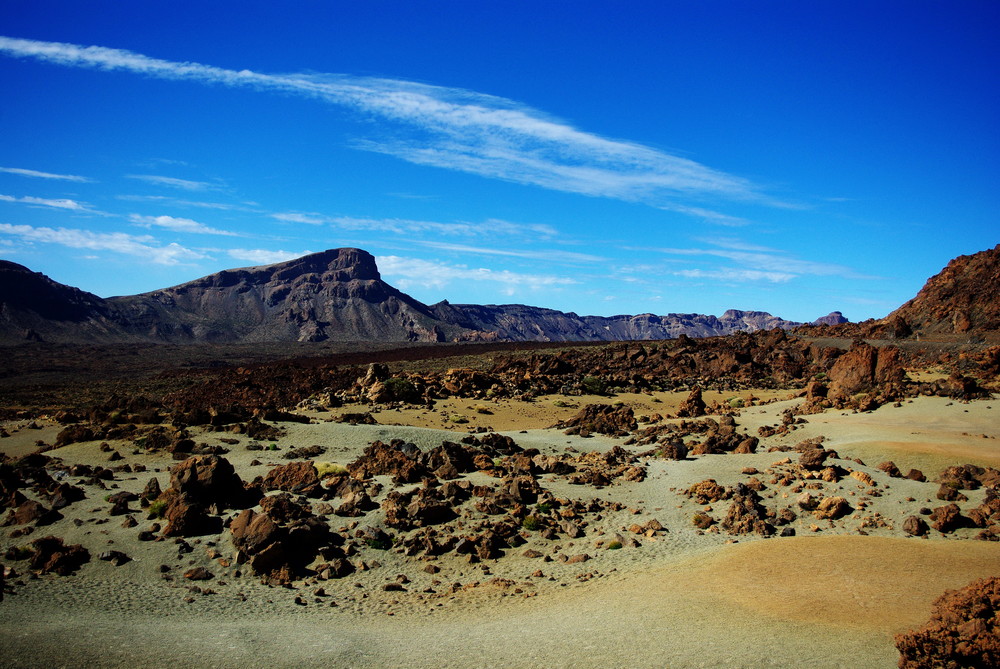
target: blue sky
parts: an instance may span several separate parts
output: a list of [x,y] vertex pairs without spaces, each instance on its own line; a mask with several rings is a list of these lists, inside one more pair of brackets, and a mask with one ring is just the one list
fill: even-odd
[[991,248],[999,242],[1000,3],[992,2],[378,2],[63,2],[4,0],[0,16],[0,256],[102,296],[147,292],[227,268],[268,263],[343,245],[364,248],[377,257],[384,279],[422,301],[528,304],[597,315],[755,309],[805,321],[839,309],[852,320],[883,316],[908,299],[952,257]]

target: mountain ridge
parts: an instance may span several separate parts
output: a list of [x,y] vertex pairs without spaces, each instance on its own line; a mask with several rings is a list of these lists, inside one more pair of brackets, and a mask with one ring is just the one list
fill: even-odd
[[[429,341],[609,341],[713,336],[772,328],[790,329],[801,324],[776,317],[766,312],[730,309],[721,316],[693,314],[590,316],[521,304],[495,305],[452,304],[447,300],[428,306],[383,281],[373,255],[358,248],[331,249],[280,263],[223,270],[182,284],[134,295],[103,298],[57,282],[14,262],[0,261],[0,343],[11,344],[30,341],[69,343],[159,342],[190,343],[375,340],[408,342]],[[815,322],[843,319],[837,311]]]

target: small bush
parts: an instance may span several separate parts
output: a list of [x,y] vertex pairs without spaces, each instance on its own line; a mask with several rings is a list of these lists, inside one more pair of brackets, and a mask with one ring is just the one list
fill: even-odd
[[391,396],[393,400],[405,402],[417,402],[421,399],[419,391],[412,381],[406,378],[396,377],[392,377],[384,382],[385,387]]
[[271,451],[275,451],[279,450],[277,444],[273,443],[271,443],[267,448],[266,450]]
[[150,519],[155,518],[163,518],[167,507],[167,502],[162,500],[158,500],[151,502],[148,508],[148,516]]
[[734,397],[727,400],[727,402],[731,408],[743,408],[745,405],[743,398],[738,397]]
[[558,399],[553,402],[554,407],[564,408],[568,408],[572,406],[572,405],[567,402],[563,401],[565,400]]
[[381,540],[373,538],[369,538],[365,540],[365,544],[369,547],[373,549],[380,550],[389,550],[392,545],[391,539],[383,539]]
[[490,407],[486,405],[481,404],[475,406],[475,411],[480,414],[493,415]]
[[539,513],[548,513],[554,508],[554,504],[550,502],[541,502],[536,505],[536,511]]
[[450,416],[449,421],[456,424],[464,424],[469,422],[468,418],[462,415],[455,414]]
[[606,388],[606,383],[600,378],[592,376],[585,376],[581,382],[581,386],[584,392],[588,394],[599,395],[604,395]]
[[525,530],[532,531],[536,531],[542,526],[541,519],[536,516],[526,516],[522,521],[522,526]]
[[609,550],[618,550],[624,547],[623,546],[622,541],[614,540],[608,543],[606,548]]
[[332,476],[344,476],[348,474],[348,470],[344,466],[337,463],[329,462],[314,462],[313,465],[320,479]]

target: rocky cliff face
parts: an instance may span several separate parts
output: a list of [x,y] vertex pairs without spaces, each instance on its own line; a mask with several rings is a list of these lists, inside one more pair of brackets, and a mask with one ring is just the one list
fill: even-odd
[[955,258],[938,274],[930,278],[915,297],[890,314],[884,321],[899,337],[911,334],[980,334],[1000,331],[1000,244],[992,249]]
[[776,328],[789,329],[800,324],[775,317],[765,312],[728,310],[720,317],[698,314],[669,314],[660,316],[651,314],[607,316],[579,316],[574,313],[521,305],[458,305],[442,302],[430,307],[441,320],[448,320],[470,330],[484,334],[483,338],[543,341],[610,341],[672,339],[683,334],[692,337],[720,336],[739,331],[751,332]]

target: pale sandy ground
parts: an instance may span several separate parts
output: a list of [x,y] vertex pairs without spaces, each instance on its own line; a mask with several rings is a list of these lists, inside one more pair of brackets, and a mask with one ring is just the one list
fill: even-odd
[[[72,505],[50,531],[97,553],[105,546],[126,551],[134,560],[118,568],[94,559],[73,576],[28,580],[0,604],[0,666],[96,666],[259,667],[292,666],[592,667],[603,666],[678,667],[893,667],[897,657],[891,635],[926,621],[932,601],[947,588],[959,587],[978,577],[1000,574],[1000,545],[970,540],[971,530],[925,540],[900,537],[901,520],[923,506],[938,506],[935,484],[888,478],[873,466],[890,457],[902,468],[919,467],[932,479],[945,465],[971,462],[997,465],[1000,422],[990,400],[964,404],[925,397],[897,408],[888,406],[868,414],[832,412],[805,417],[808,422],[786,436],[764,440],[763,446],[794,443],[822,433],[842,457],[862,457],[868,465],[840,462],[871,474],[884,493],[835,527],[803,515],[793,524],[800,536],[728,543],[726,535],[697,533],[689,519],[699,507],[676,492],[708,477],[730,486],[748,465],[766,471],[785,454],[704,456],[683,462],[650,461],[647,481],[595,490],[543,476],[543,485],[566,497],[619,499],[630,508],[594,523],[585,538],[559,542],[555,554],[589,553],[594,559],[576,566],[521,557],[524,548],[553,552],[551,544],[533,536],[526,546],[485,567],[445,557],[435,577],[393,552],[378,552],[379,566],[339,581],[324,582],[328,597],[311,597],[315,584],[292,590],[262,586],[255,578],[237,578],[206,556],[207,547],[231,554],[227,540],[190,540],[195,550],[179,558],[169,542],[136,543],[136,529],[122,530],[119,517],[97,524],[108,504],[94,496]],[[322,444],[329,450],[322,458],[347,463],[371,440],[399,436],[426,448],[463,435],[468,424],[448,430],[389,426],[351,426],[321,422],[310,425],[289,424],[282,448]],[[605,450],[622,440],[570,437],[544,427],[559,417],[550,397],[527,405],[499,404],[484,416],[525,446],[548,452]],[[597,547],[598,540],[654,517],[671,531],[636,548],[608,551]],[[184,603],[187,584],[162,580],[156,567],[164,562],[179,570],[202,564],[217,574],[207,585],[217,592]],[[278,454],[245,451],[241,443],[227,456],[245,479],[265,473]],[[758,425],[779,423],[781,411],[798,402],[786,400],[744,410],[737,423],[754,434]],[[160,470],[118,482],[122,489],[139,490],[153,474],[166,486],[169,460],[136,455],[118,445],[127,462],[143,462]],[[522,593],[485,586],[452,594],[421,592],[433,582],[486,583],[494,576],[511,578]],[[670,412],[679,398],[663,395],[617,397],[641,413]],[[76,444],[53,453],[68,462],[107,463],[96,444]],[[49,429],[18,431],[0,444],[8,452],[50,437]],[[825,491],[857,501],[866,490],[850,477]],[[877,511],[893,526],[857,534],[861,516]],[[383,593],[379,587],[403,572],[410,578],[406,593]],[[770,506],[793,505],[784,489],[770,487],[762,493]],[[384,423],[405,413],[385,411],[376,415]],[[980,503],[982,491],[970,491],[966,506]],[[0,530],[1,546],[32,539],[11,540]],[[309,605],[296,606],[294,596],[304,595]],[[728,502],[713,511],[721,519]],[[249,467],[255,456],[266,465]],[[88,520],[74,527],[73,516]]]

